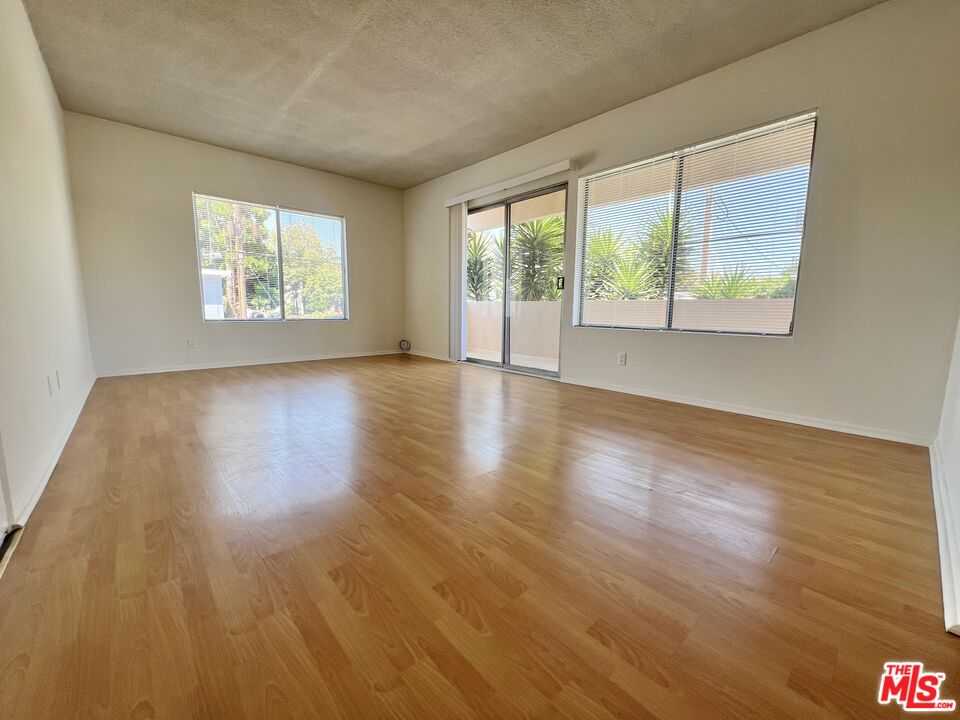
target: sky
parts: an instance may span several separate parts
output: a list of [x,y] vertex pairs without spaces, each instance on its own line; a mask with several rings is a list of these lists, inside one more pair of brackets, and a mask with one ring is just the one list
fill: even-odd
[[342,247],[343,219],[339,218],[323,216],[286,210],[280,210],[281,238],[284,227],[297,224],[306,224],[314,229],[321,243],[332,249],[336,260],[340,262]]
[[[717,184],[708,189],[704,187],[682,191],[680,219],[689,232],[690,264],[695,271],[701,270],[703,237],[707,219],[706,209],[708,192],[713,194],[710,214],[711,232],[706,269],[708,274],[732,269],[739,265],[758,278],[779,276],[785,269],[795,270],[798,265],[810,166],[798,166],[786,170]],[[624,242],[643,234],[658,214],[670,212],[674,201],[673,192],[627,202],[589,208],[587,219],[587,237],[598,230],[609,229],[622,234]]]

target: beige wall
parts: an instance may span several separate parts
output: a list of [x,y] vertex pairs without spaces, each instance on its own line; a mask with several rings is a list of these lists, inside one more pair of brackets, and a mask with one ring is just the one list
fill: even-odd
[[[61,110],[20,1],[0,2],[0,237],[0,420],[0,529],[13,522],[24,523],[48,477],[94,379],[90,355],[65,166]],[[53,393],[48,392],[47,376],[51,377]],[[59,370],[61,388],[55,381]]]
[[[402,334],[403,313],[402,198],[400,191],[78,114],[66,113],[67,147],[95,365],[99,376],[145,371],[393,351]],[[206,323],[202,322],[191,193],[195,192],[346,217],[350,320],[252,323]],[[187,349],[187,338],[195,340],[196,349]]]
[[[960,3],[949,0],[893,0],[851,18],[683,84],[409,190],[404,195],[406,330],[415,350],[445,356],[448,351],[448,228],[444,200],[568,157],[575,158],[585,174],[812,108],[820,109],[796,313],[795,336],[784,339],[579,328],[572,326],[574,282],[566,283],[560,368],[563,379],[926,444],[935,435],[960,299],[960,140],[959,45]],[[569,222],[565,273],[572,279],[574,268],[574,222]],[[577,175],[571,172],[568,217],[575,218]],[[617,352],[628,352],[628,366],[617,367]]]

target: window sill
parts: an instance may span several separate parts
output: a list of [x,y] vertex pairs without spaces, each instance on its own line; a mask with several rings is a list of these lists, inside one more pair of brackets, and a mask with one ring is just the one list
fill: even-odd
[[234,324],[239,325],[262,324],[285,324],[289,323],[296,324],[301,323],[324,322],[345,322],[350,319],[347,317],[343,318],[274,318],[252,319],[203,319],[203,323],[208,324]]
[[719,336],[750,337],[757,338],[771,338],[788,339],[793,337],[795,333],[757,333],[734,331],[719,331],[684,329],[648,327],[634,327],[626,326],[586,324],[574,323],[574,328],[593,329],[638,331],[656,333]]

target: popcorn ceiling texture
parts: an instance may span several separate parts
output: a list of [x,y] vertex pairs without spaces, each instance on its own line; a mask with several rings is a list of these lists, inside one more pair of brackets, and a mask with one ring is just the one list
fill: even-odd
[[25,5],[63,107],[71,110],[404,189],[465,166],[704,73],[875,5],[879,0],[655,0],[414,0],[237,2],[224,0],[75,0],[26,0]]

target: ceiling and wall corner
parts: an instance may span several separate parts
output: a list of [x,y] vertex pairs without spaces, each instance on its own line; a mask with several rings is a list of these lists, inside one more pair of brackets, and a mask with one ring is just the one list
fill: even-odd
[[588,0],[577,2],[530,2],[526,0],[365,0],[361,1],[238,3],[223,0],[159,2],[148,0],[24,0],[39,43],[65,109],[400,188],[416,185],[705,73],[873,6],[881,0]]

